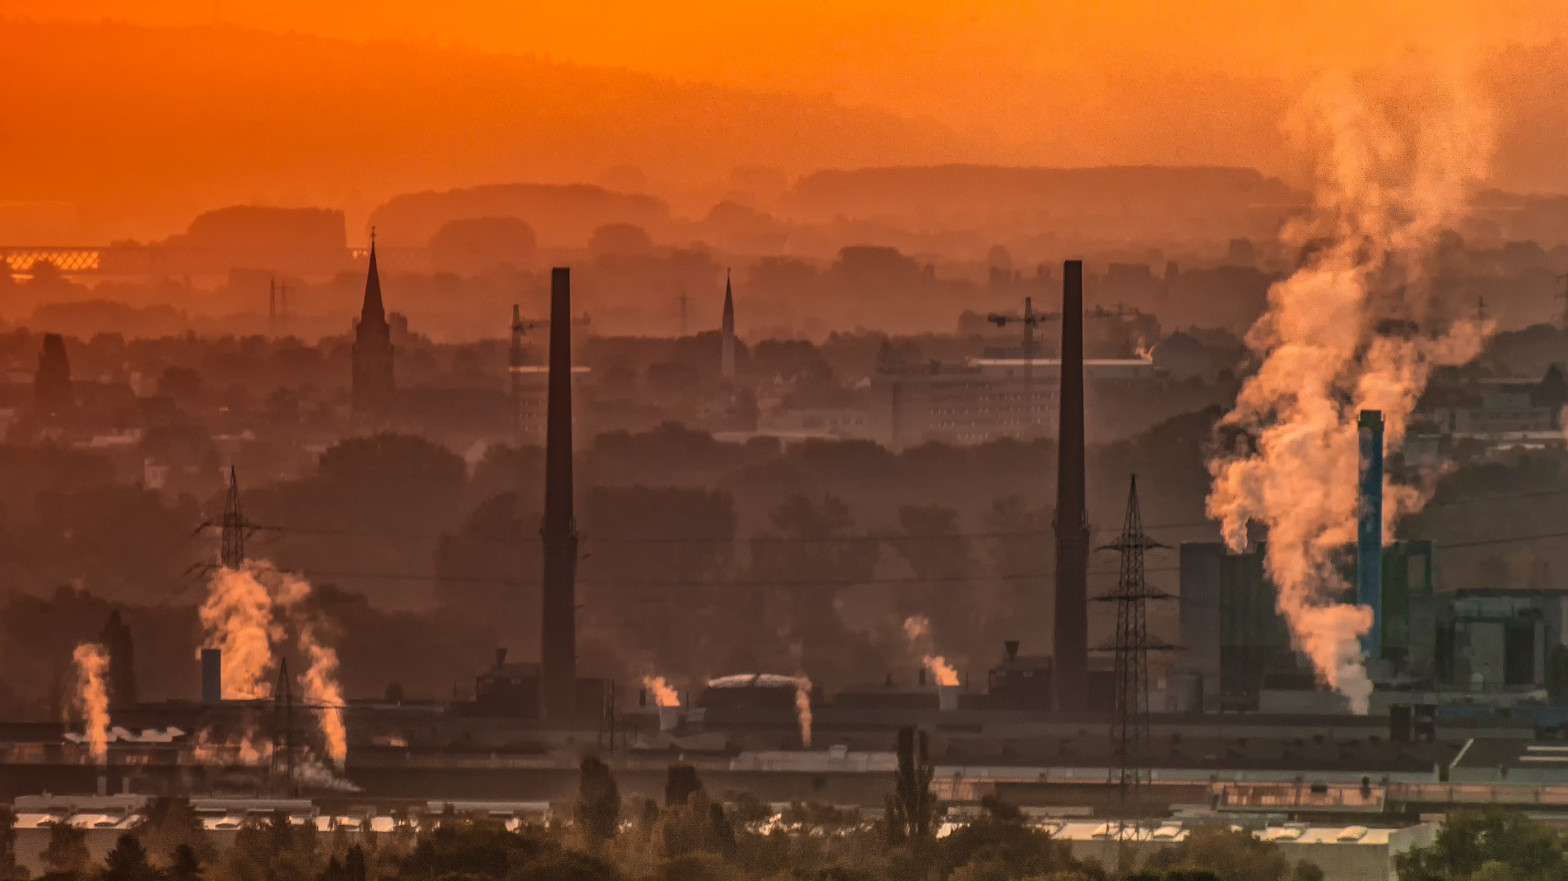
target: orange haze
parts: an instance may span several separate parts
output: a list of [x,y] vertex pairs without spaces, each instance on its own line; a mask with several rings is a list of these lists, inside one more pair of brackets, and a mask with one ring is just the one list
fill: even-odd
[[[0,139],[0,201],[58,200],[76,206],[76,232],[89,236],[167,234],[204,207],[242,201],[342,206],[356,222],[395,192],[503,181],[599,181],[657,192],[697,211],[721,196],[735,166],[764,165],[795,175],[819,167],[962,161],[1027,165],[1240,164],[1293,178],[1301,165],[1282,141],[1281,122],[1305,85],[1324,69],[1398,66],[1413,57],[1475,68],[1497,102],[1502,132],[1495,182],[1518,190],[1568,190],[1568,171],[1555,160],[1556,134],[1565,127],[1567,5],[1546,0],[1487,4],[1465,0],[1297,3],[1220,0],[1205,3],[852,0],[808,6],[783,0],[566,3],[252,0],[8,0],[0,29],[0,77],[9,123]],[[16,235],[0,218],[0,238]]]

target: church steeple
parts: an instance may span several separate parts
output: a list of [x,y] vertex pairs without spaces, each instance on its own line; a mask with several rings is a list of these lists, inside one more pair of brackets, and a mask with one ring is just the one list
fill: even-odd
[[726,284],[721,327],[721,379],[726,383],[732,384],[735,380],[735,333],[733,296],[729,272],[726,270]]
[[379,279],[374,228],[372,228],[368,271],[364,297],[360,319],[361,324],[369,323],[383,326],[387,324]]
[[393,349],[380,284],[373,228],[365,293],[360,317],[355,326],[355,337],[352,348],[352,373],[351,400],[352,418],[356,430],[384,431],[393,428],[396,395],[393,370]]

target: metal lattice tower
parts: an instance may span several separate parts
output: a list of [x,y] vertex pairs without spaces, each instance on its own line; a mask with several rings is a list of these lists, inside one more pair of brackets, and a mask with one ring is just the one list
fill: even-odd
[[1151,742],[1148,701],[1149,678],[1148,655],[1151,651],[1171,651],[1175,647],[1149,641],[1146,610],[1147,601],[1172,599],[1170,594],[1149,588],[1145,578],[1144,553],[1147,549],[1165,547],[1143,532],[1136,486],[1136,475],[1132,475],[1123,530],[1116,542],[1101,549],[1115,550],[1121,555],[1117,590],[1096,599],[1116,604],[1117,628],[1115,643],[1108,649],[1114,653],[1115,703],[1111,729],[1113,760],[1110,783],[1116,787],[1123,820],[1121,838],[1130,831],[1125,820],[1141,813],[1143,789],[1150,782]]
[[281,764],[283,774],[282,797],[297,797],[296,752],[293,713],[294,705],[291,682],[288,672],[287,657],[280,659],[277,685],[274,695],[274,711],[271,765],[272,788],[275,795],[278,791],[278,772]]
[[235,469],[231,466],[230,478],[222,521],[222,531],[220,561],[225,568],[237,570],[243,567],[245,556],[245,532],[248,527],[243,516]]

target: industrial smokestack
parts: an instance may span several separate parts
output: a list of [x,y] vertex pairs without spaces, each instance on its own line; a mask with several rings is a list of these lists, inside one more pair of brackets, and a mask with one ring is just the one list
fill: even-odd
[[1089,545],[1086,506],[1083,346],[1082,262],[1075,259],[1064,263],[1060,381],[1057,495],[1053,527],[1056,541],[1054,619],[1054,693],[1057,710],[1077,711],[1086,704],[1087,653],[1087,572]]
[[1384,423],[1381,410],[1362,410],[1359,415],[1360,481],[1358,497],[1358,526],[1356,602],[1372,609],[1372,626],[1363,641],[1364,653],[1369,662],[1381,658],[1382,596],[1382,503]]
[[575,713],[575,574],[578,546],[573,506],[571,311],[569,268],[553,268],[552,275],[548,385],[548,407],[544,519],[542,532],[544,550],[542,619],[541,712],[547,718],[567,718]]
[[212,648],[204,648],[200,650],[201,700],[203,705],[214,706],[222,702],[222,649]]

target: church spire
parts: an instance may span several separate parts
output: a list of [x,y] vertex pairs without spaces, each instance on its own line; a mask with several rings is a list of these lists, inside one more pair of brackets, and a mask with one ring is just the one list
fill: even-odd
[[735,333],[733,296],[729,272],[727,268],[725,296],[723,307],[721,329],[721,379],[726,383],[733,383],[735,379]]
[[396,394],[393,370],[393,350],[390,327],[386,317],[379,278],[373,228],[365,293],[361,315],[355,327],[352,351],[351,411],[356,430],[389,430],[393,421]]
[[386,325],[386,320],[379,279],[375,240],[375,230],[372,226],[368,271],[363,305],[360,319],[361,323],[369,322],[376,325]]

